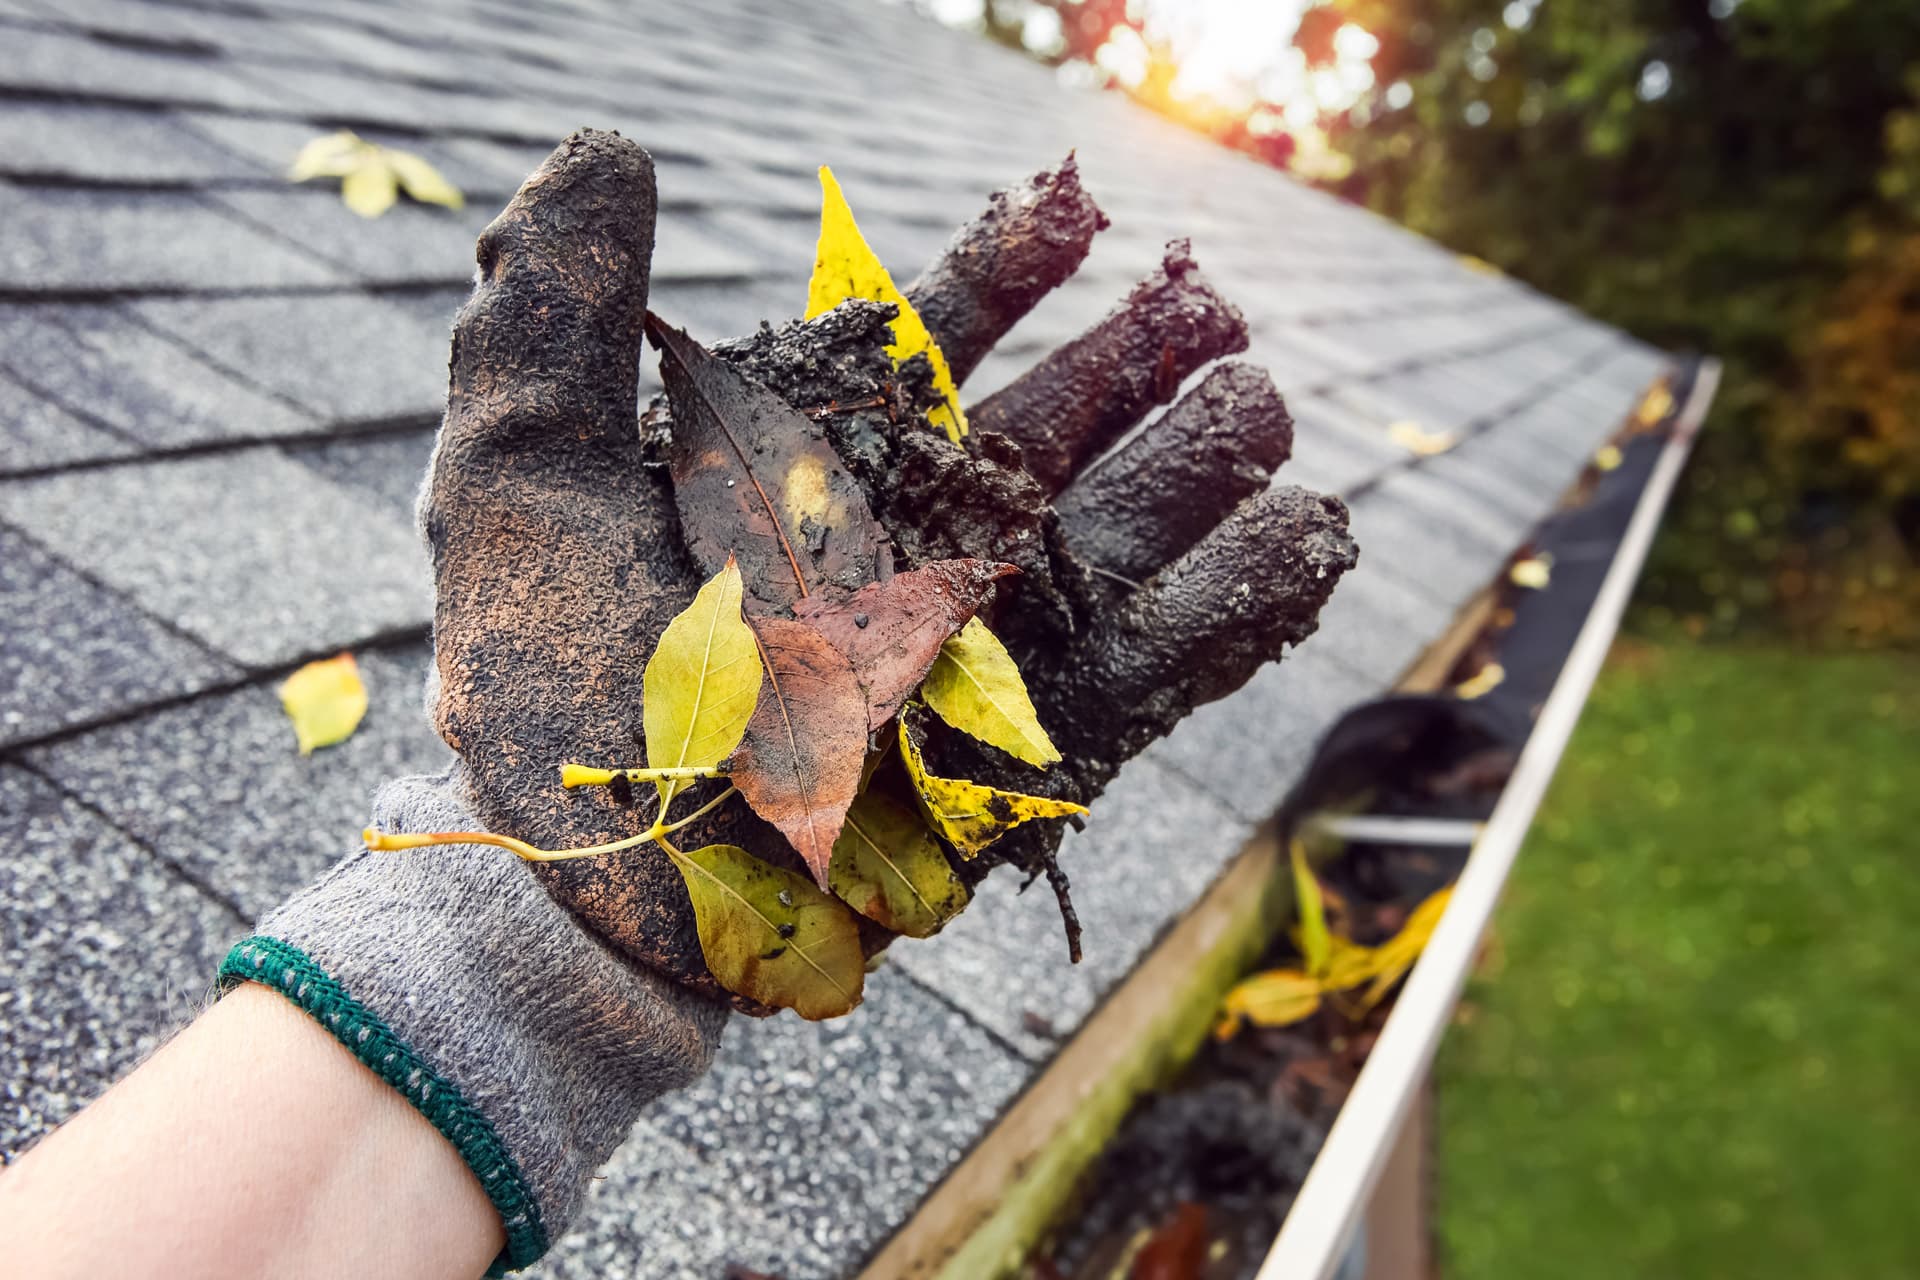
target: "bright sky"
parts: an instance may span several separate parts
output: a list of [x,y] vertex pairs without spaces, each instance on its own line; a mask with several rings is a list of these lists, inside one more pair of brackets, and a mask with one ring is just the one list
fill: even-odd
[[[1138,85],[1149,69],[1150,47],[1165,48],[1179,69],[1171,90],[1176,98],[1199,105],[1210,103],[1238,116],[1262,100],[1283,107],[1284,127],[1303,130],[1323,115],[1350,107],[1374,82],[1368,60],[1378,47],[1372,36],[1354,25],[1343,26],[1335,37],[1336,62],[1330,67],[1310,71],[1291,41],[1309,0],[1133,0],[1134,11],[1142,15],[1146,39],[1122,28],[1099,50],[1097,65],[1128,87]],[[1036,50],[1059,47],[1059,21],[1052,11],[1037,5],[1028,11],[1023,37]],[[929,0],[935,17],[954,26],[978,23],[985,0]],[[1283,128],[1281,120],[1268,120],[1270,127]]]

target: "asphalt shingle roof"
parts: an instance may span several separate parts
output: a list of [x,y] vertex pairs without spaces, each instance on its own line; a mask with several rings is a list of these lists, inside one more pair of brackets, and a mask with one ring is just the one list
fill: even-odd
[[[1251,360],[1271,369],[1299,420],[1296,457],[1280,477],[1347,495],[1363,555],[1305,649],[1131,764],[1064,852],[1087,928],[1087,963],[1067,969],[1050,903],[999,882],[939,940],[898,947],[857,1016],[831,1025],[736,1020],[712,1076],[653,1109],[595,1191],[584,1227],[537,1270],[544,1277],[715,1276],[733,1261],[803,1279],[857,1270],[1271,811],[1327,722],[1391,682],[1541,518],[1666,359],[1571,310],[1107,95],[1070,92],[1019,56],[871,0],[666,2],[506,0],[0,0],[0,839],[0,1150],[16,1150],[74,1111],[196,1007],[226,940],[348,848],[378,781],[446,758],[419,711],[431,598],[409,508],[444,396],[447,326],[471,275],[473,235],[553,143],[578,125],[619,128],[655,150],[663,204],[652,306],[709,340],[800,309],[811,262],[821,162],[833,163],[877,251],[907,277],[1000,187],[1077,149],[1086,183],[1113,220],[1078,276],[1021,324],[966,388],[983,396],[1104,313],[1178,235],[1251,323]],[[367,223],[322,186],[290,187],[280,176],[302,142],[341,125],[425,155],[470,195],[464,213],[405,206]],[[294,755],[273,686],[293,663],[343,647],[360,651],[374,706],[352,742],[306,759]],[[1414,459],[1386,433],[1400,419],[1463,435],[1451,453]]]

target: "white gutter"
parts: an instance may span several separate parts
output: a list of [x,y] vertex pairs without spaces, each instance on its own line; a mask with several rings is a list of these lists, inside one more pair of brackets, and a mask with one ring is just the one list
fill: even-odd
[[1673,489],[1715,393],[1722,372],[1718,360],[1701,362],[1693,387],[1648,480],[1596,598],[1502,794],[1455,885],[1448,908],[1403,989],[1280,1230],[1256,1280],[1327,1280],[1337,1268],[1451,1017],[1513,863],[1603,663]]

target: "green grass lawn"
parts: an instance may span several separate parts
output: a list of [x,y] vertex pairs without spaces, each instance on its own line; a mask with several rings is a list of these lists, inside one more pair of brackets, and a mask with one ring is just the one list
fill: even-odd
[[1809,656],[1777,650],[1621,645],[1600,681],[1518,864],[1496,923],[1498,942],[1471,988],[1438,1065],[1438,1249],[1447,1280],[1817,1277],[1871,1280],[1920,1277],[1920,662],[1892,655]]

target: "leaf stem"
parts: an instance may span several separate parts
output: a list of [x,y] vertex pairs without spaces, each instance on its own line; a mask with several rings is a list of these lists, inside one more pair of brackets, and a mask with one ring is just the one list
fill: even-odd
[[726,790],[690,814],[667,825],[656,824],[648,834],[664,845],[667,844],[661,837],[680,830],[707,814],[739,792],[737,787],[729,786]]
[[584,786],[607,785],[620,780],[632,782],[687,781],[725,777],[727,772],[724,766],[695,767],[623,768],[610,769],[593,767],[575,763],[561,765],[562,786],[571,789]]
[[365,845],[371,851],[396,851],[423,847],[468,844],[484,844],[506,849],[527,862],[554,862],[594,856],[626,849],[655,838],[654,829],[624,839],[592,846],[558,850],[542,849],[513,838],[485,832],[388,833],[369,827],[362,832]]

